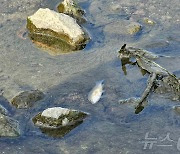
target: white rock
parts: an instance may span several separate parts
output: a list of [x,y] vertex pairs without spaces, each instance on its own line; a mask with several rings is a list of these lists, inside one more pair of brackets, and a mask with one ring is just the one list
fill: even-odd
[[40,8],[36,13],[31,16],[28,17],[28,19],[37,27],[35,28],[40,28],[53,30],[53,31],[61,34],[65,34],[68,35],[74,44],[83,38],[84,32],[80,26],[76,23],[76,20],[69,16],[62,13],[58,13],[54,11],[47,8],[43,9],[44,8]]
[[58,119],[61,115],[65,115],[69,114],[70,110],[65,108],[58,107],[54,107],[52,108],[48,108],[42,112],[41,116],[42,116]]

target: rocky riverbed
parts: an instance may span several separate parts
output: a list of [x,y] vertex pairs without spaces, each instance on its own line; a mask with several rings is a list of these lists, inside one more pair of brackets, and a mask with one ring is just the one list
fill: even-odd
[[[125,75],[121,68],[121,62],[118,57],[118,52],[121,46],[125,43],[129,46],[145,49],[160,56],[156,62],[173,74],[180,78],[179,25],[179,0],[174,0],[170,2],[166,0],[162,1],[154,0],[150,1],[138,0],[130,0],[124,1],[120,0],[98,1],[88,0],[80,0],[76,1],[85,12],[84,16],[87,22],[83,23],[83,27],[90,33],[91,40],[83,50],[69,54],[53,56],[48,54],[46,50],[38,48],[32,43],[26,32],[26,23],[27,17],[32,15],[40,8],[48,8],[57,12],[57,5],[63,1],[53,0],[47,0],[43,1],[33,0],[4,0],[0,6],[0,81],[0,128],[10,128],[9,130],[15,133],[8,136],[0,132],[0,153],[10,154],[37,153],[52,153],[56,154],[63,153],[103,153],[142,154],[147,153],[151,154],[156,153],[160,154],[179,153],[180,149],[180,114],[174,111],[174,106],[179,105],[180,102],[170,100],[164,95],[153,93],[143,111],[136,115],[132,104],[119,104],[117,100],[133,97],[140,97],[145,88],[148,76],[143,76],[138,68],[129,65],[127,68],[127,75]],[[32,118],[46,109],[52,107],[60,107],[83,111],[91,114],[83,122],[67,134],[62,138],[57,138],[49,137],[33,124]],[[29,109],[17,108],[10,103],[14,97],[24,91],[38,90],[44,93],[44,98],[35,102]],[[96,81],[104,80],[105,97],[95,104],[91,104],[88,100],[88,93],[93,87]],[[156,138],[152,148],[144,145],[149,138]],[[14,125],[1,125],[5,121],[9,121],[5,123]],[[173,145],[171,146],[157,146],[159,145]],[[169,136],[170,141],[165,137]]]

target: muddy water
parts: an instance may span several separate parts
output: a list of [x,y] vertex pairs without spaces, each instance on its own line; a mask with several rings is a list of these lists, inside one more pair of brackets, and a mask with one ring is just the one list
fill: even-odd
[[[157,153],[159,154],[180,153],[180,129],[180,115],[173,111],[172,106],[180,104],[168,99],[163,95],[152,94],[145,109],[138,115],[134,114],[134,106],[131,104],[119,104],[117,100],[127,98],[140,96],[145,88],[148,76],[142,76],[138,68],[129,65],[126,77],[121,69],[121,62],[117,57],[117,53],[120,47],[125,43],[129,46],[143,48],[160,55],[165,55],[170,57],[160,57],[157,62],[171,72],[175,73],[179,78],[180,76],[179,27],[179,5],[178,0],[173,0],[170,5],[168,0],[160,1],[156,0],[149,1],[139,0],[128,0],[124,1],[120,0],[100,0],[96,1],[90,0],[78,0],[80,6],[86,10],[86,17],[88,22],[83,26],[87,29],[91,36],[92,40],[84,50],[66,55],[52,56],[43,50],[38,48],[28,39],[27,35],[23,33],[26,22],[26,18],[41,7],[47,7],[54,10],[58,1],[54,0],[39,1],[35,0],[15,0],[1,1],[0,12],[0,87],[3,93],[2,105],[6,104],[7,109],[11,112],[13,117],[19,121],[21,125],[21,136],[17,138],[0,138],[0,153],[11,154],[51,153],[55,154],[64,153],[75,153],[79,154],[90,153],[106,154],[113,153],[132,154]],[[39,129],[33,126],[31,119],[34,115],[46,108],[55,106],[59,106],[82,110],[91,114],[82,125],[77,127],[63,138],[59,139],[51,138],[41,133]],[[29,110],[14,109],[3,99],[11,100],[18,92],[31,89],[38,89],[46,93],[46,98]],[[97,104],[93,105],[88,102],[87,97],[88,93],[97,81],[105,79],[105,97],[100,100]],[[132,22],[137,22],[141,24],[143,28],[140,32],[135,35],[130,35],[126,33],[124,27]],[[144,23],[143,18],[148,18],[155,22],[154,26]],[[153,147],[146,146],[149,140]],[[145,135],[149,138],[155,139],[145,139]]]

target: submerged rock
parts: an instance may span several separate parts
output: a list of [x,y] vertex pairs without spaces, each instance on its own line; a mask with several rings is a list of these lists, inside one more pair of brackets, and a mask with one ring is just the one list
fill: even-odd
[[156,23],[154,21],[148,18],[144,18],[144,22],[149,25],[154,25]]
[[15,137],[20,135],[19,124],[17,121],[11,118],[0,113],[0,137]]
[[86,44],[86,42],[89,38],[82,28],[77,24],[76,20],[69,16],[65,14],[56,12],[47,8],[43,9],[44,8],[40,8],[36,13],[31,16],[30,15],[27,19],[27,27],[29,31],[29,35],[33,42],[37,44],[39,46],[57,51],[61,53],[66,53],[70,51],[79,50],[84,48]]
[[33,90],[29,91],[26,91],[22,92],[18,95],[14,97],[11,101],[11,104],[15,106],[17,108],[24,108],[24,109],[32,107],[35,103],[36,102],[44,98],[44,94],[41,91],[37,90]]
[[111,35],[109,36],[115,38],[119,36],[120,37],[131,37],[137,34],[137,33],[142,31],[142,25],[136,22],[132,22],[128,20],[117,20],[105,25],[103,30],[106,34],[107,35]]
[[127,27],[126,26],[128,33],[132,35],[138,33],[142,28],[142,27],[139,23],[135,22],[130,23]]
[[83,15],[85,14],[85,11],[80,8],[75,2],[74,0],[65,0],[57,6],[57,8],[58,12],[67,14],[68,15],[69,15],[77,20],[78,23],[84,23],[86,21]]
[[68,133],[69,132],[74,128],[83,122],[83,120],[88,114],[84,112],[80,111],[67,109],[66,108],[56,107],[52,107],[54,108],[49,108],[38,114],[32,119],[34,124],[40,128],[42,132],[50,136],[55,137],[61,137]]

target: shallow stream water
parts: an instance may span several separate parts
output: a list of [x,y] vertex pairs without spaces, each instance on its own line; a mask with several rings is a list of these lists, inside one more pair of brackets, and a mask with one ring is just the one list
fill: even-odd
[[[134,114],[134,106],[131,104],[119,104],[117,100],[132,97],[139,97],[145,88],[148,76],[142,76],[139,69],[133,66],[128,67],[126,77],[121,69],[121,62],[118,58],[118,51],[125,42],[129,46],[143,48],[161,56],[156,62],[180,78],[180,54],[179,49],[180,45],[180,21],[179,0],[173,0],[170,2],[167,0],[160,1],[156,0],[95,0],[78,0],[79,5],[86,11],[86,15],[87,23],[82,26],[89,32],[91,39],[84,50],[64,55],[53,56],[44,50],[37,48],[26,35],[21,35],[25,28],[27,16],[31,15],[41,7],[46,7],[56,10],[55,6],[61,1],[54,0],[0,0],[0,86],[0,90],[3,91],[0,101],[11,113],[13,118],[17,119],[20,123],[21,133],[20,137],[16,138],[0,138],[0,153],[5,154],[29,154],[33,153],[44,154],[90,154],[94,153],[101,154],[114,154],[118,153],[125,154],[159,154],[180,153],[180,115],[173,111],[172,107],[180,103],[169,99],[165,95],[153,94],[149,98],[148,103],[144,110],[138,114]],[[65,107],[85,111],[91,115],[83,121],[84,122],[62,138],[52,138],[47,136],[34,126],[31,120],[33,116],[45,109],[54,106]],[[13,108],[8,102],[22,90],[38,89],[44,92],[46,97],[31,109],[27,110]],[[96,104],[91,104],[87,99],[88,92],[92,89],[96,81],[105,79],[105,96]],[[142,24],[142,30],[135,35],[129,35],[124,32],[124,25],[132,22],[137,22]],[[143,22],[143,18],[148,18],[156,23],[153,25],[149,25]]]

